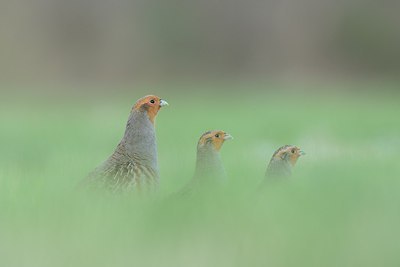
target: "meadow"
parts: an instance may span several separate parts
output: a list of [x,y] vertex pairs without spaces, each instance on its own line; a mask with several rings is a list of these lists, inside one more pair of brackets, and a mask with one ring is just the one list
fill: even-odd
[[[0,101],[0,266],[58,267],[71,266],[325,266],[399,266],[400,180],[400,94],[395,85],[331,85],[321,89],[317,87],[238,83],[234,85],[216,84],[174,87],[142,87],[104,90],[95,94],[91,91],[45,90],[20,91],[16,89],[4,95]],[[128,114],[137,98],[152,93],[166,99],[170,105],[159,112],[156,124],[161,181],[158,197],[147,199],[132,195],[116,196],[93,194],[77,190],[76,185],[95,167],[109,156],[122,136]],[[197,141],[202,133],[212,129],[223,129],[235,138],[225,143],[221,155],[230,181],[225,191],[189,199],[172,200],[168,197],[186,184],[193,176]],[[257,190],[274,149],[285,144],[296,144],[308,154],[298,160],[292,179],[272,186],[261,194]]]

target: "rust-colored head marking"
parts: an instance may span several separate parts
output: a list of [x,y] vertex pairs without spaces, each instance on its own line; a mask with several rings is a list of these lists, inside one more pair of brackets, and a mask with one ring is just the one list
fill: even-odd
[[164,100],[154,95],[149,95],[138,99],[133,108],[133,111],[143,111],[147,112],[147,114],[151,122],[154,123],[155,119],[156,116],[161,107],[162,107],[169,104]]
[[204,133],[200,138],[198,144],[198,148],[209,146],[213,148],[217,151],[221,151],[220,150],[223,144],[226,140],[230,140],[234,138],[229,134],[223,131],[219,130],[215,130],[213,131],[209,131]]
[[273,156],[273,158],[275,158],[289,161],[293,167],[295,165],[297,161],[300,156],[305,154],[299,147],[292,145],[285,145],[276,150]]

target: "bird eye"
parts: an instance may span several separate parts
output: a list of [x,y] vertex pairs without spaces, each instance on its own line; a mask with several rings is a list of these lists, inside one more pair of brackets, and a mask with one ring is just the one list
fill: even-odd
[[216,134],[215,137],[218,138],[219,138],[219,134]]
[[291,152],[292,153],[294,154],[295,153],[295,149],[292,149]]
[[154,104],[156,102],[154,101],[156,100],[152,99],[151,98],[150,103]]

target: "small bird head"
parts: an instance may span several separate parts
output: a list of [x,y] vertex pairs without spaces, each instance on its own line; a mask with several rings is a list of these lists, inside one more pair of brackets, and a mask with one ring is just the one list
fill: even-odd
[[229,134],[223,131],[219,130],[215,130],[213,131],[209,131],[204,133],[200,138],[198,144],[198,149],[201,148],[211,148],[218,152],[221,148],[223,144],[226,140],[230,140],[234,138]]
[[133,110],[139,111],[146,112],[151,122],[154,123],[155,118],[157,114],[161,107],[168,105],[168,103],[164,100],[154,95],[147,95],[147,96],[140,98],[135,104],[133,108]]
[[292,145],[286,145],[281,147],[274,153],[273,158],[274,159],[284,160],[288,162],[293,166],[295,165],[297,161],[300,156],[305,155],[304,151],[302,151],[299,147]]

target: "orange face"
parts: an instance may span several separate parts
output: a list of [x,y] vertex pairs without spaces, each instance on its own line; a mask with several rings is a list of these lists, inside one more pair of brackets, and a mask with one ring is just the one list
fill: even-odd
[[155,119],[156,116],[161,107],[162,107],[169,104],[164,100],[154,95],[149,95],[142,98],[137,101],[133,108],[133,110],[142,110],[146,111],[149,118],[152,123],[154,123]]
[[204,145],[211,144],[216,151],[220,151],[221,148],[223,144],[226,140],[230,140],[234,138],[229,134],[223,131],[219,130],[215,130],[213,131],[209,131],[203,134],[200,138],[198,145],[199,147]]
[[284,160],[288,160],[292,165],[293,166],[295,165],[297,161],[300,156],[306,154],[299,148],[300,147],[287,145],[282,147],[275,153],[274,157],[278,157]]

